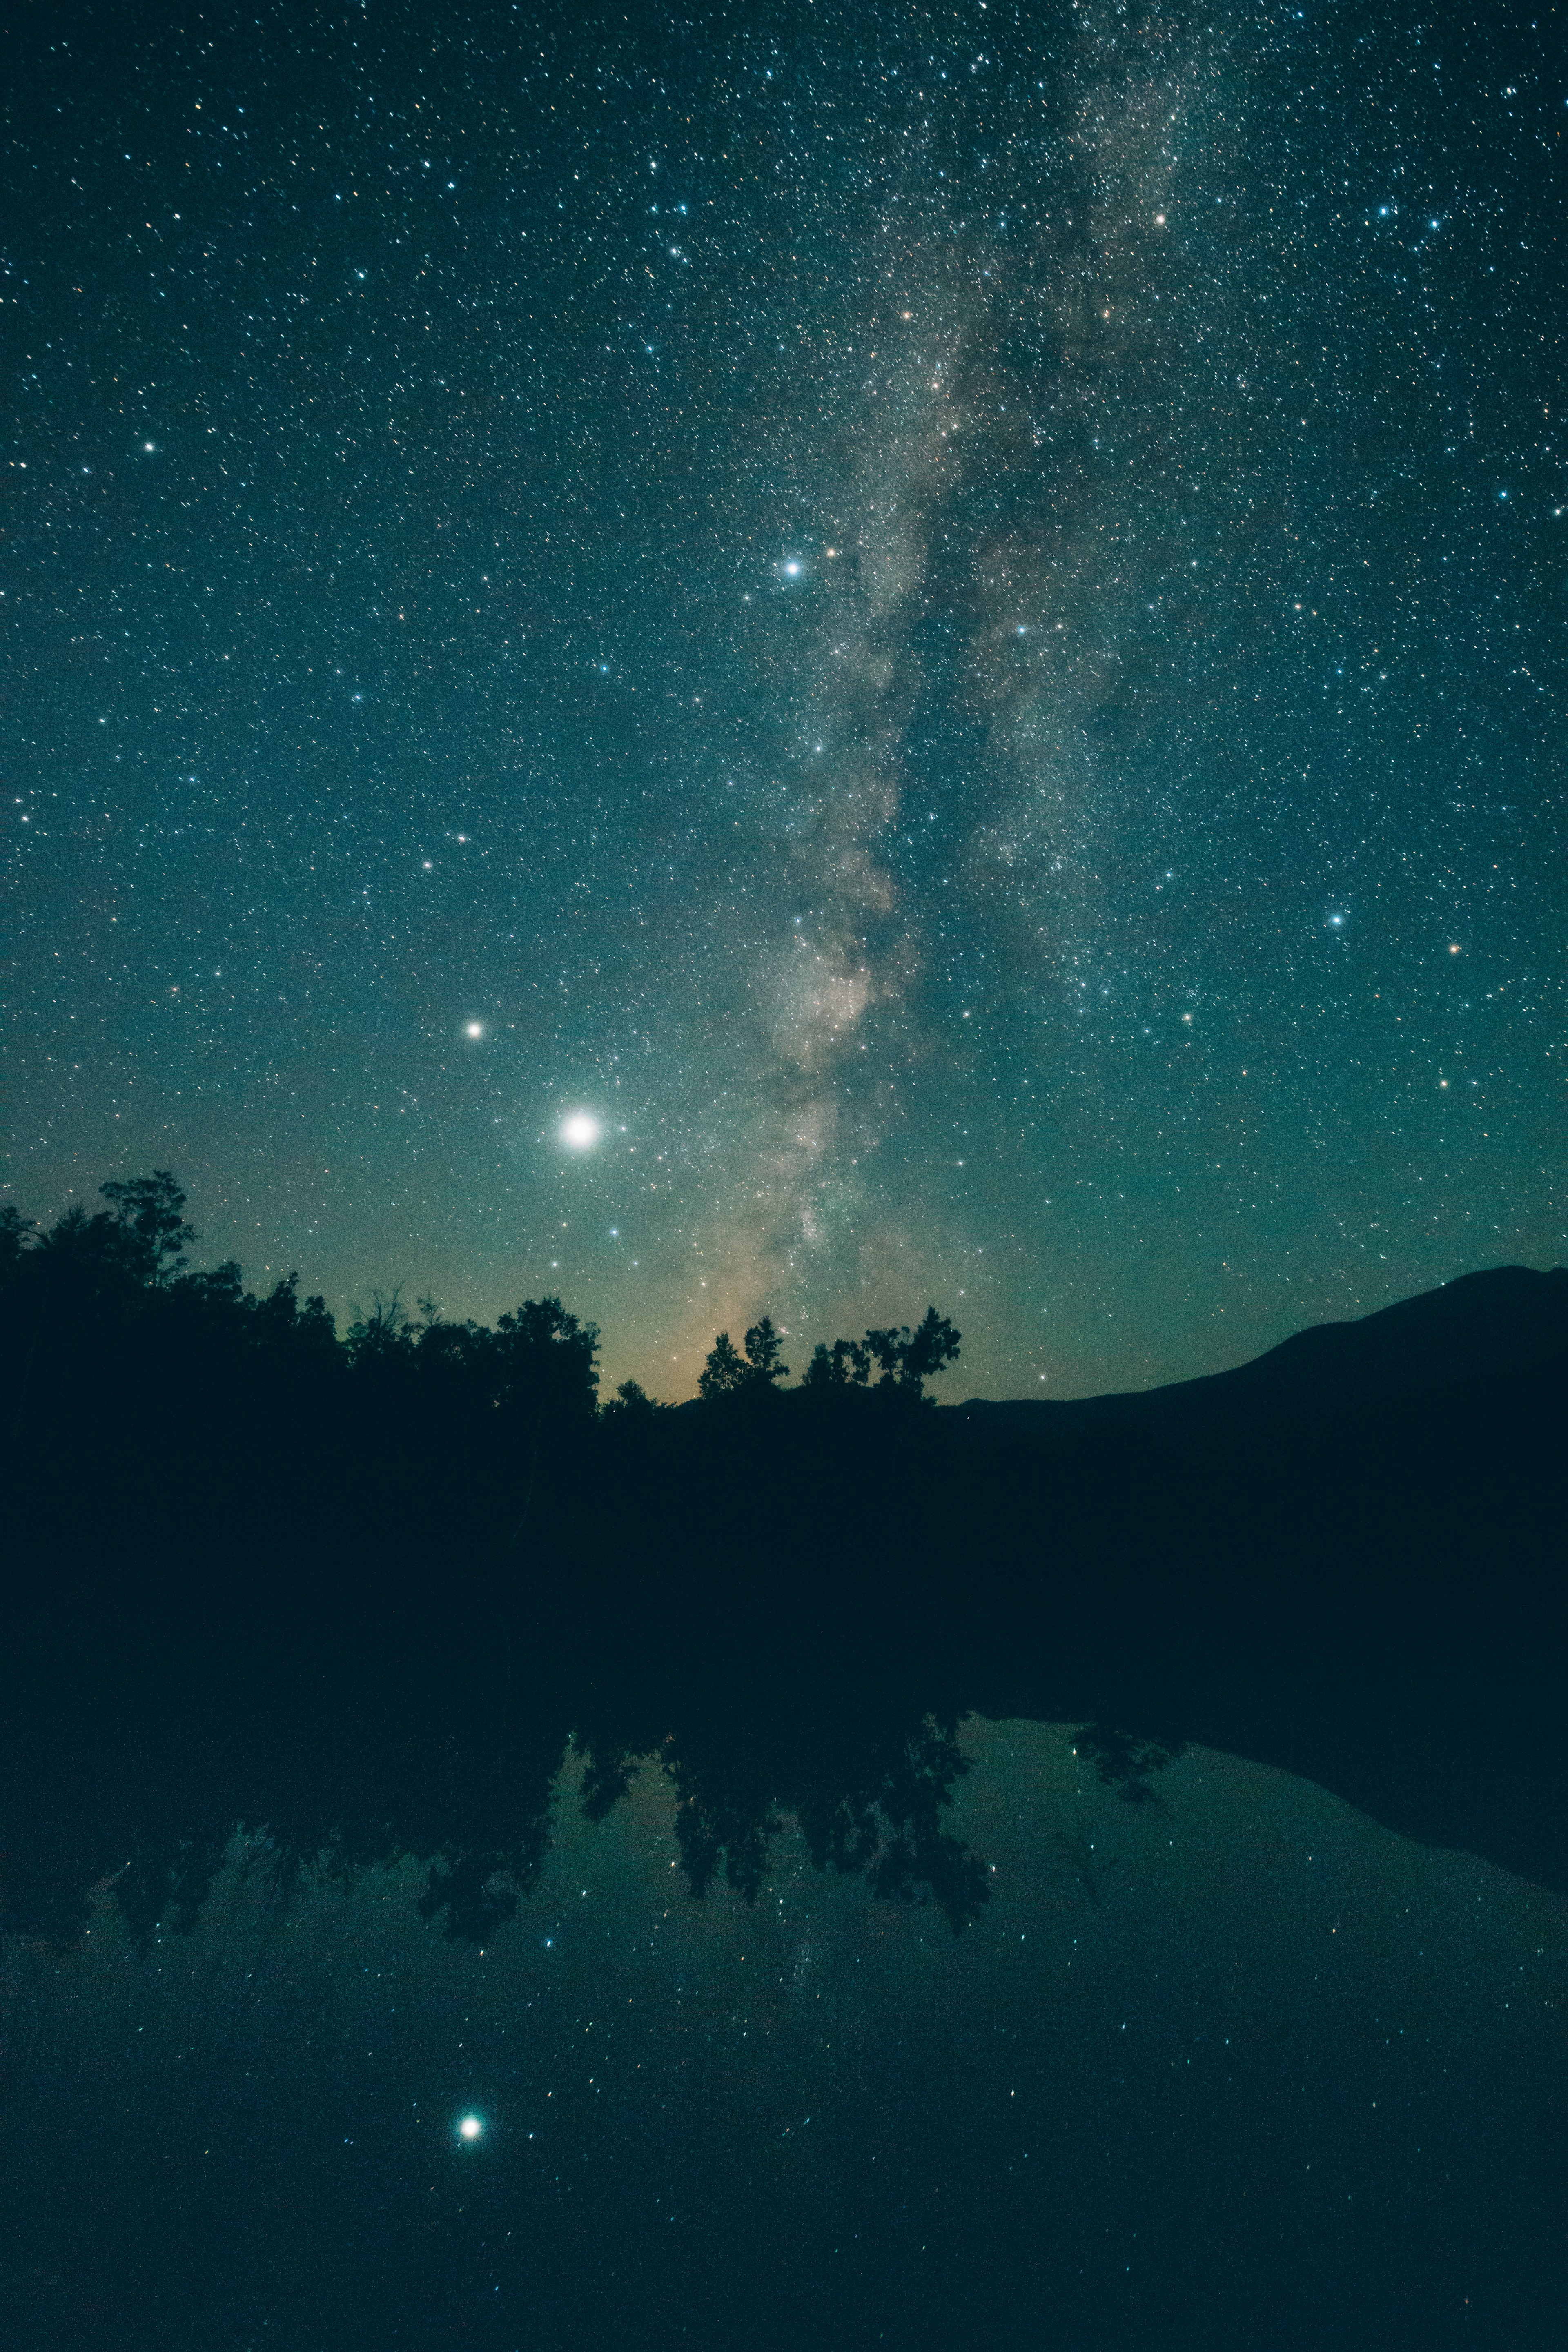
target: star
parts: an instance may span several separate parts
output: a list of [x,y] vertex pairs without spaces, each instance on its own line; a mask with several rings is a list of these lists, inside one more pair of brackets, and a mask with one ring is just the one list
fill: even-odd
[[[1398,1108],[1366,1024],[1400,1045],[1437,955],[1486,980],[1460,1016],[1479,1070],[1512,1053],[1513,971],[1549,970],[1552,738],[1539,600],[1546,523],[1568,512],[1543,476],[1557,427],[1525,340],[1496,337],[1547,235],[1541,177],[1518,177],[1515,100],[1367,103],[1355,184],[1322,211],[1343,129],[1332,102],[1283,148],[1250,101],[1219,152],[1194,131],[1229,84],[1206,39],[1172,33],[1173,114],[1151,101],[1131,36],[1068,26],[1016,79],[930,38],[917,81],[850,30],[828,91],[802,12],[784,12],[741,169],[719,47],[693,32],[689,89],[610,108],[587,170],[574,116],[542,106],[532,194],[497,122],[468,121],[461,183],[406,65],[374,176],[350,86],[329,69],[311,97],[322,157],[353,155],[355,259],[325,268],[310,207],[181,247],[156,226],[192,174],[159,151],[72,215],[47,189],[99,184],[89,113],[58,102],[83,66],[51,52],[25,93],[48,165],[19,198],[36,268],[6,288],[58,466],[12,454],[37,520],[0,601],[72,618],[100,711],[79,709],[68,663],[24,666],[16,835],[80,920],[27,934],[37,982],[15,1087],[18,1199],[37,1208],[136,1166],[173,1166],[216,1257],[264,1233],[342,1317],[367,1281],[413,1281],[438,1227],[454,1297],[489,1314],[524,1265],[569,1273],[570,1307],[603,1321],[606,1395],[628,1371],[681,1395],[724,1318],[788,1318],[815,1339],[863,1287],[873,1323],[956,1297],[952,1251],[1006,1241],[1008,1276],[966,1314],[965,1393],[1032,1394],[1039,1300],[1062,1301],[1051,1388],[1067,1395],[1216,1369],[1228,1351],[1196,1215],[1231,1219],[1256,1333],[1277,1339],[1343,1297],[1340,1241],[1309,1209],[1328,1122],[1345,1140],[1345,1184],[1382,1200]],[[1409,1197],[1375,1305],[1458,1269],[1475,1234],[1520,1263],[1562,1256],[1562,1214],[1538,1150],[1557,1064],[1542,1052],[1482,1132],[1405,1141],[1444,1166],[1441,1213]],[[1449,225],[1412,200],[1450,189],[1457,137],[1479,220],[1500,197],[1518,229],[1444,280],[1440,318],[1417,282]],[[100,413],[89,283],[114,283],[134,249],[147,271],[134,367]],[[1507,709],[1519,789],[1487,815],[1459,772],[1485,711]],[[516,371],[492,383],[473,327],[581,269],[591,299],[535,300]],[[484,185],[495,232],[423,263],[436,195]],[[639,1261],[601,1249],[603,1212],[637,1127]],[[279,187],[301,168],[279,123],[245,117],[250,184]],[[239,162],[221,128],[192,105],[188,161],[217,194]],[[1342,74],[1334,37],[1290,2],[1291,72]],[[944,1142],[975,1101],[1016,1108],[959,1170]],[[1279,1071],[1239,1123],[1225,1076],[1233,1046]],[[541,1255],[563,1188],[590,1238],[570,1265]],[[642,72],[626,29],[583,36],[607,76]],[[1460,436],[1461,399],[1428,399],[1439,373],[1496,383]],[[1341,372],[1387,432],[1338,434]],[[1112,180],[1073,162],[1087,107]],[[1216,334],[1215,299],[1247,308],[1246,348]],[[145,1052],[121,1013],[159,1007]],[[209,417],[199,387],[223,379],[237,397]]]

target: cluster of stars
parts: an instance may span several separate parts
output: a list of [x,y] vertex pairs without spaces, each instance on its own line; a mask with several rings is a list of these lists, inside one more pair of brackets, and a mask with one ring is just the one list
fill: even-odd
[[1485,1260],[1562,1255],[1562,1195],[1536,1140],[1565,1052],[1547,900],[1557,663],[1542,602],[1566,501],[1545,344],[1543,99],[1530,82],[1481,87],[1424,33],[1276,26],[1267,109],[1216,35],[1143,32],[1086,5],[1059,38],[1028,24],[845,29],[806,58],[744,29],[712,38],[656,92],[614,40],[507,27],[419,66],[362,27],[304,102],[278,98],[248,52],[183,34],[110,118],[77,110],[60,59],[40,69],[5,302],[21,363],[10,462],[20,495],[6,592],[25,916],[14,1093],[17,1195],[55,1207],[131,1163],[179,1167],[218,1253],[310,1273],[339,1306],[400,1275],[481,1317],[547,1281],[605,1327],[613,1371],[688,1387],[718,1322],[773,1311],[824,1331],[965,1296],[965,1379],[982,1391],[1126,1384],[1196,1369]]

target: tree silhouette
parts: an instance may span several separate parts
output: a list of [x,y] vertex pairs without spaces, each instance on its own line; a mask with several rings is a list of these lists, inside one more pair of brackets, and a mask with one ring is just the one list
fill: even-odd
[[5,1286],[16,1276],[37,1235],[36,1222],[25,1218],[14,1204],[0,1205],[0,1286]]
[[712,1401],[733,1394],[743,1389],[752,1376],[751,1369],[736,1349],[726,1330],[719,1334],[714,1346],[708,1356],[698,1384],[702,1398]]
[[[68,1209],[47,1232],[0,1208],[0,1441],[6,1448],[6,1641],[0,1648],[0,1763],[8,1790],[0,1923],[71,1939],[110,1869],[132,1923],[193,1920],[237,1819],[267,1825],[285,1857],[420,1855],[433,1864],[426,1915],[480,1937],[511,1908],[548,1837],[549,1780],[568,1727],[592,1718],[590,1804],[608,1800],[640,1755],[678,1769],[681,1847],[697,1889],[721,1871],[755,1894],[778,1821],[793,1813],[822,1866],[859,1868],[882,1894],[932,1894],[956,1923],[973,1915],[984,1881],[943,1823],[963,1711],[1084,1717],[1079,1753],[1131,1803],[1153,1803],[1152,1776],[1204,1727],[1281,1707],[1280,1760],[1312,1753],[1342,1655],[1346,1705],[1372,1709],[1344,1756],[1359,1789],[1382,1714],[1426,1679],[1430,1754],[1472,1740],[1478,1782],[1516,1739],[1521,1785],[1539,1786],[1538,1740],[1559,1727],[1561,1433],[1568,1363],[1559,1352],[1504,1378],[1368,1408],[1323,1370],[1304,1425],[1295,1388],[1248,1420],[1215,1398],[1207,1422],[1089,1420],[1038,1443],[1014,1414],[925,1414],[928,1385],[959,1353],[960,1333],[940,1314],[815,1348],[798,1401],[783,1394],[782,1335],[768,1316],[708,1356],[703,1397],[740,1396],[732,1412],[659,1408],[631,1381],[599,1412],[596,1329],[552,1297],[525,1301],[491,1328],[381,1297],[342,1338],[292,1272],[254,1295],[235,1261],[189,1271],[184,1192],[160,1171]],[[826,1535],[777,1576],[747,1571],[747,1530],[807,1492]],[[1495,1819],[1496,1858],[1568,1885],[1568,1845],[1532,1794],[1527,1825]],[[1432,1815],[1445,1844],[1470,1839],[1444,1798]],[[518,1794],[513,1744],[531,1724],[531,1780]],[[1410,1800],[1391,1764],[1388,1802],[1405,1821]],[[81,1792],[104,1791],[96,1827]]]
[[867,1330],[865,1346],[880,1370],[879,1389],[897,1389],[917,1400],[922,1398],[925,1381],[938,1373],[960,1353],[960,1334],[947,1318],[939,1316],[934,1307],[929,1307],[925,1317],[912,1333],[908,1326]]
[[911,1335],[907,1335],[902,1346],[900,1376],[900,1385],[913,1390],[917,1395],[922,1393],[924,1381],[939,1373],[959,1356],[961,1335],[948,1319],[939,1316],[934,1306],[929,1306],[925,1317]]
[[599,1328],[567,1310],[558,1297],[549,1296],[541,1300],[523,1302],[516,1311],[498,1318],[494,1347],[501,1377],[500,1403],[516,1413],[586,1426],[595,1416],[598,1381]]
[[299,1275],[295,1270],[276,1283],[270,1294],[254,1305],[255,1325],[264,1343],[302,1340],[319,1350],[335,1342],[335,1321],[320,1293],[310,1296],[301,1305],[298,1297]]
[[833,1390],[851,1385],[867,1386],[871,1355],[863,1342],[840,1339],[834,1341],[831,1351],[825,1343],[816,1343],[811,1361],[803,1376],[803,1388],[816,1391]]
[[601,1419],[646,1426],[666,1409],[648,1394],[636,1380],[628,1380],[618,1384],[616,1396],[601,1409]]
[[737,1351],[728,1332],[720,1333],[699,1381],[700,1394],[709,1401],[745,1393],[773,1393],[778,1382],[788,1377],[789,1367],[782,1362],[782,1339],[770,1316],[765,1315],[744,1333],[744,1358]]
[[788,1376],[789,1367],[781,1361],[782,1340],[770,1317],[764,1314],[757,1325],[748,1329],[744,1336],[744,1345],[752,1383],[758,1386],[772,1386]]
[[384,1368],[412,1351],[414,1333],[396,1289],[387,1298],[378,1292],[374,1295],[372,1309],[368,1315],[356,1306],[353,1321],[344,1339],[350,1362],[356,1370]]
[[153,1284],[169,1281],[184,1267],[186,1249],[199,1237],[184,1218],[186,1196],[170,1171],[156,1171],[149,1177],[107,1182],[100,1187],[100,1195],[110,1203],[110,1214],[125,1238],[128,1257],[144,1268],[142,1278]]

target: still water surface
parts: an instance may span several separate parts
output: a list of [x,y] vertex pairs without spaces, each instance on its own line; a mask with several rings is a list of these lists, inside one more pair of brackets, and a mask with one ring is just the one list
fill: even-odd
[[4,2343],[20,2352],[68,2345],[597,2347],[1560,2347],[1568,2337],[1562,2194],[1568,2173],[1568,1904],[1472,1856],[1408,1842],[1304,1780],[1202,1748],[1178,1756],[1139,1805],[1101,1783],[1063,1726],[969,1720],[949,1827],[979,1858],[990,1898],[960,1933],[933,1906],[878,1900],[861,1877],[818,1872],[785,1822],[754,1903],[721,1882],[693,1901],[676,1836],[671,1783],[650,1761],[605,1820],[584,1818],[578,1759],[557,1780],[552,1841],[535,1885],[480,1947],[420,1918],[426,1864],[277,1877],[264,1839],[239,1837],[191,1933],[164,1927],[140,1948],[105,1888],[77,1949],[14,1939],[4,1955]]

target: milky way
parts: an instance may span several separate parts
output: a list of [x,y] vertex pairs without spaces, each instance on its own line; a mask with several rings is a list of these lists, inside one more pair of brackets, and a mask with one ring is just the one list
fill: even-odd
[[973,7],[937,15],[802,9],[763,23],[271,12],[192,30],[63,17],[38,30],[14,101],[4,318],[15,394],[5,612],[14,839],[12,1195],[38,1213],[154,1163],[181,1173],[205,1249],[260,1277],[295,1265],[341,1309],[395,1284],[483,1318],[547,1286],[605,1325],[609,1372],[687,1394],[715,1329],[773,1309],[796,1348],[939,1304],[966,1335],[956,1393],[1064,1393],[1203,1370],[1482,1264],[1563,1257],[1561,318],[1563,75],[1527,18]]

